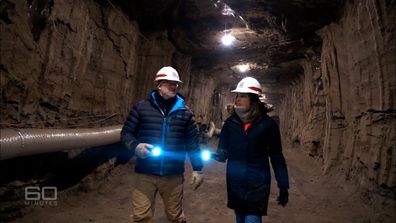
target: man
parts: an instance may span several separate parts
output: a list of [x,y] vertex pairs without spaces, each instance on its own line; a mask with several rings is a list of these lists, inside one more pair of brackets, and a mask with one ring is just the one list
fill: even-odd
[[179,223],[186,222],[182,207],[185,157],[187,153],[191,162],[193,171],[191,181],[194,186],[194,190],[198,188],[203,182],[202,171],[203,165],[200,155],[200,150],[198,142],[198,130],[192,112],[184,104],[184,100],[181,95],[177,93],[180,82],[178,72],[173,68],[168,66],[162,68],[157,72],[155,80],[156,85],[156,89],[151,92],[148,99],[138,102],[133,108],[129,114],[125,122],[121,132],[121,141],[125,143],[127,147],[134,151],[137,157],[137,161],[135,166],[136,178],[135,177],[136,184],[132,196],[133,218],[134,222],[153,222],[156,195],[158,191],[163,200],[167,217],[170,222]]

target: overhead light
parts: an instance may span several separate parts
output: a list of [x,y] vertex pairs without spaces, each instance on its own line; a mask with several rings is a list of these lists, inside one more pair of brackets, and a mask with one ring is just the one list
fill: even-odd
[[222,41],[223,45],[228,46],[232,44],[232,43],[235,39],[235,37],[230,34],[226,34],[222,37]]
[[242,65],[238,65],[238,67],[239,71],[243,73],[249,70],[250,70],[250,68],[248,64],[240,64]]

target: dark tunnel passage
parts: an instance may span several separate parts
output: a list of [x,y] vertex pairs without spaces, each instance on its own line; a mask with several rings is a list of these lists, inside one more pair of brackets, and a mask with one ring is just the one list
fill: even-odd
[[[322,223],[349,222],[363,223],[376,222],[393,223],[396,219],[396,31],[396,4],[394,0],[297,0],[293,1],[277,0],[166,0],[138,1],[114,0],[26,0],[0,0],[0,84],[1,88],[0,139],[0,222],[133,222],[132,193],[139,177],[134,171],[137,161],[136,155],[120,141],[120,130],[132,107],[139,101],[148,97],[151,91],[158,88],[155,81],[157,71],[166,66],[176,68],[181,81],[179,91],[195,118],[201,148],[216,152],[222,127],[234,108],[235,94],[231,92],[244,77],[254,77],[260,84],[260,100],[271,110],[268,114],[280,129],[283,152],[289,173],[289,202],[285,207],[277,206],[278,186],[273,173],[267,214],[262,222]],[[205,161],[203,170],[204,182],[197,191],[189,183],[193,171],[188,158],[185,163],[183,206],[188,223],[212,223],[235,222],[234,211],[227,207],[226,165],[213,160]],[[157,195],[154,222],[168,222],[161,199]]]

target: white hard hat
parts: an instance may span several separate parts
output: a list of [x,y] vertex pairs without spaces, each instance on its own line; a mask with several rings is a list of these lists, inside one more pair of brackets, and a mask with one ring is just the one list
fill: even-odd
[[172,81],[176,81],[182,83],[182,81],[180,81],[179,75],[178,73],[173,67],[169,66],[164,66],[166,67],[162,67],[157,73],[156,76],[155,81],[167,80]]
[[254,78],[250,77],[245,77],[239,82],[236,88],[231,92],[242,93],[251,93],[259,95],[261,95],[262,91],[260,83]]

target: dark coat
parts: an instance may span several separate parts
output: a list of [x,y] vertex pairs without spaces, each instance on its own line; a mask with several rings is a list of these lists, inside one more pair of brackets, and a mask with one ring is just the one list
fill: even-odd
[[228,207],[242,214],[266,215],[270,190],[271,181],[270,166],[269,161],[270,159],[278,185],[278,187],[289,188],[288,175],[285,160],[282,151],[279,129],[276,123],[273,119],[266,115],[261,116],[253,121],[246,133],[243,128],[242,122],[237,115],[233,115],[226,120],[221,131],[218,151],[227,161],[227,181]]
[[135,172],[162,176],[169,175],[180,174],[184,173],[184,165],[186,154],[188,154],[192,164],[193,170],[202,170],[203,164],[200,155],[200,150],[198,142],[198,130],[192,112],[184,104],[184,99],[178,95],[176,97],[176,102],[167,114],[162,111],[158,105],[154,90],[150,95],[149,99],[138,102],[130,112],[125,122],[121,132],[121,141],[125,143],[133,152],[139,143],[148,143],[156,146],[160,146],[163,151],[162,155],[158,157],[149,157],[145,159],[137,158],[137,162],[135,168]]

